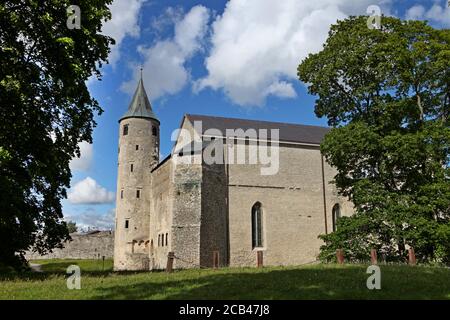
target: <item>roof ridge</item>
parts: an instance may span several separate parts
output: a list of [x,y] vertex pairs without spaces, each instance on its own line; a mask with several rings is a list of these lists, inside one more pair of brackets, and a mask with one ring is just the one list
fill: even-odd
[[314,125],[306,124],[295,123],[285,122],[273,121],[263,120],[249,119],[232,117],[214,116],[208,115],[194,114],[190,114],[189,113],[185,114],[187,118],[191,117],[189,116],[196,117],[215,118],[220,119],[239,120],[241,121],[258,122],[263,122],[275,124],[291,125],[300,126],[305,126],[324,129],[331,129],[331,127],[325,126]]
[[281,141],[285,141],[320,145],[320,144],[327,132],[329,132],[331,128],[327,127],[290,123],[274,122],[263,120],[256,120],[237,118],[230,118],[214,116],[187,114],[186,113],[184,119],[188,119],[193,125],[197,120],[202,122],[202,126],[195,128],[197,126],[194,125],[195,130],[202,136],[207,129],[217,129],[223,132],[229,129],[240,129],[247,130],[252,128],[256,130],[266,129],[279,129],[277,140]]

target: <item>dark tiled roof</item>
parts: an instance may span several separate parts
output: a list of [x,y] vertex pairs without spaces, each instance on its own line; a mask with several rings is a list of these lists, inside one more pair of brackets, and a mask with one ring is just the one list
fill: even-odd
[[141,77],[131,102],[126,113],[122,116],[120,120],[128,118],[147,118],[154,119],[159,121],[153,111],[146,92],[143,83],[142,77]]
[[194,125],[194,121],[202,121],[202,130],[204,131],[198,134],[203,134],[208,129],[212,128],[219,129],[225,136],[226,132],[226,129],[242,129],[245,131],[248,129],[254,129],[258,132],[259,129],[267,129],[270,137],[270,129],[279,129],[279,141],[313,144],[320,144],[327,132],[329,132],[330,128],[317,126],[294,124],[273,122],[263,121],[220,117],[188,114],[186,116]]

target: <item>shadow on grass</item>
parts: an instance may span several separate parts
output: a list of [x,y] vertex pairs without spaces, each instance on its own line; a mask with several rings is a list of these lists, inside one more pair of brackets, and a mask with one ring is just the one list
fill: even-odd
[[163,272],[135,271],[113,272],[110,264],[105,272],[100,269],[102,261],[64,261],[60,260],[42,264],[43,273],[32,272],[1,274],[0,280],[30,280],[43,281],[56,277],[66,277],[65,269],[70,265],[79,263],[83,275],[91,277],[86,286],[85,299],[169,299],[192,300],[215,299],[336,299],[450,299],[450,269],[431,267],[421,267],[381,265],[381,290],[368,290],[366,286],[368,276],[365,265],[320,265],[304,267],[272,268],[255,269],[249,268],[240,269],[228,268],[216,270],[183,270],[168,274]]
[[367,276],[365,266],[353,266],[342,268],[305,268],[267,271],[263,272],[233,272],[233,268],[227,271],[209,272],[205,275],[183,279],[176,273],[168,275],[164,280],[153,279],[151,274],[138,283],[126,284],[96,289],[93,299],[169,299],[192,300],[215,299],[331,299],[450,299],[450,273],[437,269],[431,275],[426,268],[409,268],[387,267],[382,277],[382,290],[369,290],[366,286]]
[[41,261],[31,261],[30,265],[36,262],[40,265],[41,272],[37,272],[30,269],[26,271],[18,272],[12,269],[5,270],[1,270],[0,275],[0,281],[5,280],[45,280],[57,276],[62,276],[66,277],[70,275],[65,272],[70,265],[77,265],[80,267],[82,275],[97,277],[105,277],[112,274],[132,275],[133,274],[143,273],[147,271],[135,271],[113,272],[112,267],[112,260],[106,261],[104,266],[102,260],[83,260],[69,259],[67,260],[61,260],[42,263],[38,263]]

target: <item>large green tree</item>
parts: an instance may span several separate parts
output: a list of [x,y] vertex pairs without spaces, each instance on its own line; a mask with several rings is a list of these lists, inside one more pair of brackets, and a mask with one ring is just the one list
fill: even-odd
[[77,228],[76,222],[72,221],[68,221],[67,224],[67,228],[69,233],[74,233],[78,231],[78,226]]
[[[75,1],[53,0],[49,1],[31,0],[12,0],[0,2],[0,214],[0,262],[19,267],[24,265],[24,251],[33,247],[40,253],[45,253],[69,238],[66,223],[62,220],[61,199],[65,198],[71,177],[69,162],[75,156],[79,156],[78,142],[91,140],[91,133],[95,125],[94,116],[102,111],[97,101],[91,97],[86,86],[87,79],[92,75],[100,76],[99,68],[107,59],[112,39],[100,34],[102,23],[111,17],[107,6],[112,0],[87,0]],[[81,11],[80,28],[68,28],[67,20],[75,22],[66,9],[71,5],[78,5]]]
[[327,161],[338,170],[334,180],[339,194],[348,197],[355,204],[355,214],[350,217],[342,217],[337,224],[337,231],[320,237],[326,242],[321,251],[322,259],[330,258],[337,248],[345,248],[347,258],[355,260],[368,259],[370,248],[376,248],[386,260],[405,260],[407,245],[414,247],[419,260],[450,262],[450,185],[449,156],[450,134],[449,124],[450,102],[450,29],[434,29],[425,22],[417,21],[403,21],[397,18],[383,17],[381,29],[368,29],[366,17],[351,17],[332,26],[327,40],[322,51],[308,56],[298,67],[298,76],[308,87],[309,93],[316,95],[315,112],[317,116],[327,118],[332,129],[325,138],[320,148]]

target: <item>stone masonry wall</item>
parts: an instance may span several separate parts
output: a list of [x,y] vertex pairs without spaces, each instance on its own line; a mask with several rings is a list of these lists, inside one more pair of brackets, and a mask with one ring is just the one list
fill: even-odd
[[[152,176],[150,222],[150,248],[149,252],[150,264],[150,269],[162,269],[166,267],[168,253],[172,245],[172,192],[172,163],[170,159],[153,172]],[[164,236],[164,243],[162,240],[162,236]]]
[[[174,172],[174,182],[173,186],[174,190],[173,209],[172,240],[172,250],[175,254],[176,258],[174,264],[174,268],[192,268],[199,267],[200,263],[200,235],[201,213],[201,198],[202,168],[201,164],[183,164],[178,162],[172,163]],[[196,156],[187,155],[183,160],[188,160]]]
[[54,249],[53,252],[45,255],[41,255],[31,252],[27,252],[26,257],[28,260],[37,259],[101,259],[103,255],[106,258],[113,258],[114,244],[114,233],[109,231],[101,231],[96,233],[84,234],[71,233],[72,241],[64,243],[64,249]]
[[[114,263],[114,270],[147,270],[149,266],[148,255],[150,243],[149,236],[149,229],[151,197],[151,169],[158,163],[159,153],[159,135],[153,135],[153,128],[159,133],[159,124],[156,120],[141,118],[127,118],[120,121],[119,141],[118,170],[116,200],[116,229]],[[128,125],[128,131],[125,136],[124,133],[124,125]]]
[[[322,241],[317,236],[325,233],[324,207],[322,177],[322,161],[320,151],[318,147],[287,145],[280,145],[279,152],[279,170],[277,174],[264,176],[260,174],[261,165],[257,164],[253,165],[230,165],[229,172],[230,266],[256,266],[256,251],[264,251],[264,265],[296,265],[316,261]],[[334,203],[340,203],[342,207],[342,215],[349,215],[351,207],[346,201],[337,197],[332,185],[327,183],[333,178],[333,170],[325,163],[325,174],[328,233],[331,227],[331,211]],[[251,211],[253,205],[258,202],[262,203],[263,236],[263,247],[252,249]]]
[[202,207],[200,252],[200,263],[202,267],[213,267],[213,251],[219,251],[219,266],[226,266],[228,263],[228,254],[227,249],[228,235],[227,224],[228,226],[227,204],[226,202],[228,189],[225,170],[226,166],[222,164],[215,164],[209,165],[204,163],[202,173]]

